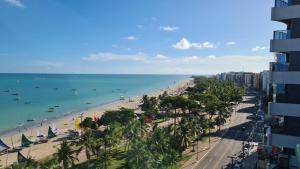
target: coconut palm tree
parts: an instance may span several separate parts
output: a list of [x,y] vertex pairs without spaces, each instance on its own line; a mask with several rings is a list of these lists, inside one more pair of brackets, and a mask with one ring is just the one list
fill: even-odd
[[71,146],[68,142],[64,140],[61,144],[60,147],[55,155],[57,157],[58,163],[62,163],[64,169],[67,169],[70,165],[74,165],[75,160],[79,160],[73,155],[77,155],[78,151],[76,151],[72,150]]
[[139,121],[131,121],[130,123],[126,125],[123,131],[123,137],[125,140],[125,149],[128,150],[129,148],[129,143],[133,143],[137,141],[139,138],[139,134],[141,129],[139,125]]
[[43,169],[55,169],[60,168],[58,166],[58,162],[56,158],[52,158],[48,159],[44,161],[41,163],[40,164],[40,168]]
[[92,134],[92,131],[89,129],[87,129],[79,140],[79,143],[78,141],[77,146],[79,146],[79,150],[77,150],[81,152],[83,149],[87,158],[88,166],[89,168],[89,162],[92,156],[93,152],[94,148],[93,150],[95,139]]
[[154,156],[150,150],[149,149],[145,141],[141,140],[132,145],[131,149],[127,152],[126,161],[127,168],[136,169],[150,169],[157,168],[157,161],[156,161]]
[[202,102],[204,105],[204,110],[207,114],[208,115],[208,119],[209,139],[209,146],[211,142],[210,136],[211,138],[211,129],[213,129],[215,124],[214,125],[214,120],[213,118],[216,114],[218,109],[219,101],[219,100],[216,96],[211,94],[208,94],[204,93],[206,94],[201,94]]

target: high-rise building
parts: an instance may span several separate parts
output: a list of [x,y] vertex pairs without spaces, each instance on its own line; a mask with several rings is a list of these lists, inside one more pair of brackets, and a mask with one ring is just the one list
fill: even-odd
[[280,22],[286,25],[286,30],[274,31],[273,38],[270,44],[270,48],[271,52],[274,52],[276,57],[275,62],[271,63],[271,82],[273,86],[273,102],[269,104],[269,114],[272,118],[270,123],[271,127],[271,133],[269,133],[269,144],[272,148],[274,157],[276,158],[273,162],[278,164],[278,168],[283,169],[295,168],[297,165],[296,159],[294,151],[296,145],[300,143],[300,0],[275,0],[275,5],[272,9],[272,20]]

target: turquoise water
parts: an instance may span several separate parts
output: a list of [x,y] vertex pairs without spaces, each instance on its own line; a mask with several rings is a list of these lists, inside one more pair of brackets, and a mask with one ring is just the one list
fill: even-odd
[[[178,82],[189,78],[189,76],[173,75],[74,75],[52,74],[0,74],[0,132],[17,127],[18,124],[26,124],[28,119],[33,119],[37,122],[45,119],[58,117],[68,113],[78,111],[119,100],[120,96],[124,96],[126,98],[143,94],[163,89]],[[49,110],[53,110],[53,112],[49,112]],[[49,109],[51,107],[54,109]]]

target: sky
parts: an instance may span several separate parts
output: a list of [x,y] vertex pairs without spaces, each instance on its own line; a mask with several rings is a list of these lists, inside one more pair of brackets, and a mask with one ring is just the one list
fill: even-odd
[[244,71],[259,72],[268,68],[269,62],[273,60],[273,54],[269,52],[269,44],[274,30],[285,29],[284,25],[270,21],[271,9],[274,5],[274,0],[164,0],[41,0],[0,0],[0,73],[86,73],[109,74],[210,74],[232,71]]

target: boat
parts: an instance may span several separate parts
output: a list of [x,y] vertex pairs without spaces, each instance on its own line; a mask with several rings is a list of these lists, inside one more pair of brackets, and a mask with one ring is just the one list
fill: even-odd
[[93,104],[90,102],[86,102],[86,104]]
[[36,89],[41,88],[39,86],[35,86]]
[[19,101],[20,100],[19,96],[18,98],[15,98],[14,101]]
[[48,112],[54,112],[54,110],[53,109],[49,109]]
[[58,105],[53,106],[57,108],[61,106]]
[[32,119],[28,119],[25,121],[30,122],[34,122],[36,120]]
[[125,97],[124,96],[120,96],[120,100],[125,100]]

